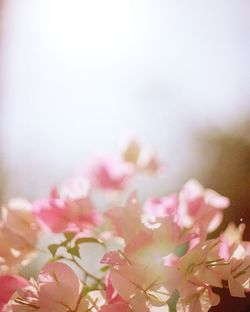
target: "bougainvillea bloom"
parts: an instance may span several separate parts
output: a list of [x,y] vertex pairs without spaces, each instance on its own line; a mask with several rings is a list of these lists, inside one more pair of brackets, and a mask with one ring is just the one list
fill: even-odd
[[62,312],[77,311],[75,312],[89,311],[91,304],[91,298],[87,296],[81,296],[81,283],[74,271],[67,265],[63,263],[57,262],[46,265],[39,274],[37,281],[31,280],[28,286],[18,290],[13,296],[9,303],[5,306],[3,311],[10,312],[38,311],[45,312],[49,311],[58,312]]
[[107,157],[105,158],[101,158],[96,160],[88,170],[88,176],[93,186],[99,188],[109,190],[120,190],[124,189],[127,183],[134,173],[133,166],[121,158],[117,157]]
[[228,207],[230,203],[228,198],[225,197],[212,190],[208,189],[204,189],[198,181],[194,180],[190,180],[185,184],[180,193],[179,219],[183,226],[189,227],[198,224],[201,229],[211,232],[215,230],[220,224],[222,220],[222,210]]
[[[229,206],[229,199],[210,189],[206,189],[197,180],[190,180],[175,194],[147,198],[141,203],[136,192],[132,192],[125,203],[121,202],[127,194],[127,187],[133,176],[140,173],[157,173],[160,167],[156,155],[149,153],[135,140],[131,140],[122,155],[110,158],[101,158],[89,168],[66,181],[59,189],[53,187],[49,198],[35,201],[33,205],[23,200],[12,200],[2,210],[2,217],[0,223],[0,311],[5,312],[170,312],[206,312],[220,303],[220,297],[214,292],[216,288],[224,288],[231,296],[244,298],[250,290],[250,242],[243,240],[244,224],[238,226],[231,224],[217,237],[210,239],[207,234],[217,229],[221,222],[224,210]],[[32,259],[31,255],[39,253],[41,248],[47,257],[39,257],[45,264],[36,276],[26,280],[21,276],[31,271],[26,266]],[[48,229],[50,233],[47,241],[53,240],[45,249],[39,241],[40,231],[46,237]],[[98,200],[94,197],[98,193]]]
[[82,185],[82,190],[76,188],[76,185],[72,185],[75,187],[74,189],[63,189],[62,196],[54,189],[52,190],[51,195],[48,199],[43,199],[35,201],[33,205],[33,212],[36,217],[38,222],[44,227],[55,233],[63,232],[73,228],[80,230],[87,230],[96,226],[100,223],[101,219],[100,214],[95,210],[91,200],[87,191],[86,193],[86,185]]
[[174,194],[169,196],[159,198],[155,198],[147,200],[144,204],[143,209],[148,216],[158,218],[162,218],[173,215],[177,213],[178,205],[178,199],[177,195]]
[[2,220],[0,224],[0,271],[11,271],[16,272],[21,264],[27,264],[29,261],[31,256],[35,249],[35,245],[38,239],[38,235],[40,229],[32,213],[31,208],[31,204],[25,200],[21,199],[13,199],[7,205],[2,208]]

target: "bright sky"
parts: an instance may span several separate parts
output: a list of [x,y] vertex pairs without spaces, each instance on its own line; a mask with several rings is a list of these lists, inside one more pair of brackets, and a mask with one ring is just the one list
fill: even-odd
[[52,183],[70,173],[80,161],[88,159],[96,152],[111,151],[126,137],[134,133],[145,142],[156,147],[172,167],[171,176],[178,176],[181,170],[193,160],[189,144],[192,131],[210,124],[222,125],[234,118],[249,113],[250,56],[250,2],[246,0],[179,1],[175,0],[67,0],[9,0],[5,2],[2,62],[3,66],[2,123],[2,135],[5,163],[10,173],[8,195],[20,195],[31,196],[44,194]]

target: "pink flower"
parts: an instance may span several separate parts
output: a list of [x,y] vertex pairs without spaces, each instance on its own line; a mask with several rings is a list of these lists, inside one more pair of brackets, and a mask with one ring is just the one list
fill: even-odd
[[250,257],[249,253],[242,245],[238,244],[233,246],[235,247],[230,251],[232,252],[227,260],[228,264],[227,266],[220,268],[219,272],[223,279],[223,280],[228,282],[228,286],[231,296],[240,297],[245,297],[245,292],[249,291],[250,285]]
[[2,311],[3,306],[8,302],[13,294],[18,288],[22,288],[29,284],[28,283],[23,277],[12,275],[1,275],[0,278],[1,291],[0,292],[0,311]]
[[194,290],[189,295],[184,297],[180,297],[177,304],[177,311],[194,312],[208,312],[212,306],[214,306],[218,305],[220,301],[220,297],[211,290],[211,288],[206,285],[198,286],[192,288],[191,284],[189,290]]
[[221,243],[220,244],[220,256],[224,258],[225,259],[229,259],[232,254],[239,244],[243,242],[243,244],[245,244],[243,241],[243,235],[245,228],[245,224],[241,223],[238,227],[233,223],[229,223],[226,229],[220,236]]
[[152,217],[159,218],[163,218],[168,216],[173,215],[177,212],[178,206],[178,197],[174,194],[165,197],[155,198],[147,200],[144,204],[143,209],[147,216]]
[[106,212],[106,216],[110,219],[114,226],[116,231],[117,235],[122,237],[127,243],[133,238],[136,233],[140,232],[143,227],[143,225],[141,221],[142,217],[142,210],[139,203],[137,198],[136,193],[132,193],[126,203],[125,207],[118,207],[112,208]]
[[134,173],[133,166],[119,157],[109,157],[105,158],[101,158],[96,160],[88,170],[88,176],[93,186],[103,189],[108,190],[122,190],[126,187],[127,183]]
[[43,199],[35,201],[33,205],[33,210],[36,217],[38,221],[41,225],[42,226],[50,230],[55,233],[63,232],[67,227],[67,226],[70,221],[70,219],[68,215],[68,210],[66,204],[62,199],[58,198],[50,198],[48,199]]
[[222,287],[222,277],[220,273],[220,269],[217,270],[217,268],[228,264],[224,259],[219,257],[219,240],[207,240],[209,241],[202,242],[197,245],[192,249],[187,252],[184,256],[180,258],[178,266],[179,270],[183,272],[187,281],[195,280],[202,284],[207,284],[211,286],[218,287]]
[[39,274],[37,281],[31,280],[27,286],[17,291],[9,302],[5,306],[3,312],[28,312],[35,311],[46,312],[51,311],[56,312],[60,312],[77,311],[75,312],[87,311],[90,305],[90,301],[86,297],[81,299],[80,295],[81,289],[81,284],[78,278],[72,269],[68,265],[58,262],[47,264]]
[[106,292],[106,304],[105,304],[101,307],[100,312],[117,312],[115,311],[124,312],[132,312],[131,308],[130,308],[128,303],[123,300],[118,294],[116,290],[114,288],[111,282],[110,275],[111,274],[107,274],[105,278],[106,289],[105,294]]
[[38,278],[39,296],[39,300],[40,308],[44,311],[60,311],[75,310],[78,300],[80,292],[80,283],[78,278],[71,268],[67,265],[62,263],[57,262],[46,265],[44,269],[40,273]]
[[111,281],[113,286],[118,293],[124,301],[128,303],[132,310],[133,311],[150,311],[149,308],[151,306],[157,306],[164,305],[170,296],[163,284],[165,278],[163,272],[161,272],[161,275],[158,275],[158,271],[154,273],[153,269],[146,266],[128,263],[121,266],[117,266],[112,268],[111,273]]
[[120,297],[131,307],[133,311],[150,311],[149,306],[160,305],[164,305],[171,294],[166,290],[165,283],[167,272],[172,268],[166,268],[164,262],[164,256],[174,249],[178,236],[171,228],[170,223],[164,229],[164,226],[154,229],[144,228],[144,230],[134,235],[134,239],[127,244],[123,252],[108,252],[103,258],[101,262],[104,264],[108,264],[112,266],[110,277],[111,282],[113,287]]
[[125,246],[124,251],[127,257],[131,260],[139,264],[148,266],[151,265],[153,266],[156,273],[157,271],[157,267],[162,265],[166,256],[175,251],[176,247],[183,245],[187,241],[188,237],[182,236],[181,229],[173,220],[173,218],[169,217],[159,224],[154,228],[150,228],[144,227],[139,233],[135,234],[133,239]]
[[58,233],[73,229],[79,231],[84,230],[82,231],[88,230],[101,223],[101,219],[100,214],[95,210],[93,205],[88,195],[85,191],[81,194],[79,189],[76,197],[74,192],[66,191],[64,189],[64,197],[58,197],[60,196],[54,189],[51,197],[47,199],[42,199],[34,202],[33,207],[33,211],[39,223],[44,227],[55,233]]
[[180,204],[178,212],[180,222],[182,226],[189,227],[193,226],[194,224],[198,224],[201,230],[211,232],[215,230],[220,224],[222,220],[222,210],[228,207],[230,203],[228,198],[222,196],[214,191],[209,189],[205,189],[195,180],[189,180],[184,186],[180,194]]
[[40,228],[39,227],[31,211],[31,204],[23,199],[13,199],[6,206],[2,208],[2,221],[0,224],[0,255],[1,259],[0,266],[2,271],[8,271],[10,270],[17,271],[19,266],[23,264],[28,263],[30,257],[35,250],[35,245],[37,241]]
[[182,271],[177,268],[173,267],[174,268],[167,268],[165,277],[166,279],[164,284],[166,289],[171,293],[175,290],[178,290],[179,297],[177,301],[176,311],[185,312],[208,312],[211,306],[215,306],[219,304],[220,299],[219,296],[213,293],[211,287],[207,284],[199,281],[194,277],[191,279],[187,277],[186,273]]

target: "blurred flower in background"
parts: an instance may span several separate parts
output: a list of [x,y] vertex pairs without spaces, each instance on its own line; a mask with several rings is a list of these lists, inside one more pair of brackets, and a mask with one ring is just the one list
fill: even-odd
[[[168,165],[168,176],[165,180],[142,186],[145,191],[152,189],[159,193],[175,190],[192,175],[188,171],[199,170],[197,162],[199,148],[193,136],[206,127],[228,128],[235,118],[239,120],[249,114],[249,6],[249,2],[228,0],[204,2],[192,1],[187,4],[176,1],[108,0],[80,1],[48,0],[22,1],[14,0],[2,1],[1,66],[1,157],[8,179],[5,192],[5,199],[18,195],[34,198],[46,194],[49,186],[65,178],[76,166],[91,162],[92,155],[114,152],[119,144],[132,135],[154,147]],[[206,156],[202,163],[209,161]]]

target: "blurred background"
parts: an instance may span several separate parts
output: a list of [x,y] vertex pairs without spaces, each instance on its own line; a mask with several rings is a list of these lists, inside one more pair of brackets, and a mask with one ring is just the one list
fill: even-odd
[[[156,150],[167,167],[166,176],[142,185],[142,195],[161,195],[178,189],[190,177],[198,178],[204,184],[231,198],[232,206],[226,214],[224,227],[229,220],[250,222],[250,49],[250,2],[246,0],[175,1],[171,0],[32,0],[1,0],[1,45],[0,160],[0,199],[2,203],[12,196],[32,199],[46,196],[51,185],[61,181],[84,163],[88,163],[95,154],[116,153],[121,144],[130,136],[135,136]],[[250,240],[250,223],[244,237]]]
[[58,0],[1,0],[1,135],[0,139],[1,155],[1,200],[5,201],[11,196],[23,196],[32,199],[46,195],[51,185],[59,182],[97,154],[116,153],[121,144],[130,136],[136,136],[144,143],[151,145],[160,155],[167,167],[167,175],[145,186],[144,196],[148,192],[160,194],[178,189],[182,183],[191,177],[199,178],[206,186],[213,187],[233,199],[238,207],[231,212],[239,219],[246,216],[249,203],[250,183],[250,60],[250,1],[221,0],[217,1],[191,1],[184,3],[180,1],[144,0],[74,0],[70,1]]
[[143,142],[154,147],[167,166],[167,176],[148,184],[145,192],[161,194],[178,189],[182,183],[191,177],[199,178],[206,186],[213,187],[232,198],[239,207],[231,212],[238,219],[246,217],[249,205],[250,179],[249,169],[250,165],[250,90],[250,4],[248,0],[191,1],[187,2],[164,0],[78,0],[67,1],[61,0],[1,0],[1,135],[0,139],[1,155],[1,200],[5,201],[11,196],[23,196],[32,199],[46,195],[51,185],[59,182],[81,165],[88,162],[96,154],[115,153],[124,140],[135,135]]

